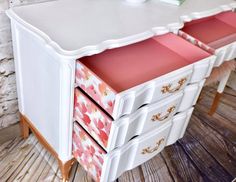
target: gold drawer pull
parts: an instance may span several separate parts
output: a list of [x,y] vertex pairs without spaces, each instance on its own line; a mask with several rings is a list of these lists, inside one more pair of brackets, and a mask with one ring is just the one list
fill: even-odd
[[168,118],[172,112],[176,109],[176,106],[171,106],[169,109],[168,107],[167,114],[161,117],[161,113],[156,114],[152,116],[151,120],[154,121],[162,121]]
[[156,146],[154,148],[148,147],[142,150],[142,154],[145,154],[152,153],[158,150],[160,146],[164,141],[164,138],[161,138],[160,140],[156,142]]
[[178,81],[178,86],[175,88],[171,89],[172,85],[172,84],[167,85],[162,87],[161,93],[162,91],[163,95],[165,93],[173,93],[180,90],[181,88],[187,80],[187,78],[183,78]]

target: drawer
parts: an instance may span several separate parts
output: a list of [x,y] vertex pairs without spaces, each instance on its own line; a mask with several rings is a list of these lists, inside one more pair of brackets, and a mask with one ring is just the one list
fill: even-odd
[[114,120],[106,114],[91,100],[78,89],[75,90],[75,99],[74,120],[78,121],[83,128],[107,151],[110,151],[119,146],[121,146],[129,141],[133,137],[141,134],[154,128],[157,128],[161,126],[177,112],[180,112],[186,110],[196,103],[198,97],[204,83],[204,80],[198,83],[189,85],[183,90],[169,97],[155,103],[144,106],[139,109],[133,113],[129,115],[122,117],[118,120]]
[[154,37],[138,43],[123,47],[104,51],[104,52],[96,55],[84,57],[78,60],[77,59],[76,72],[76,85],[82,89],[98,104],[116,120],[122,116],[132,113],[137,110],[140,106],[158,101],[179,91],[183,90],[188,83],[195,83],[207,77],[210,73],[216,57],[181,38],[169,32],[168,34]]
[[[116,149],[107,153],[103,150],[77,122],[74,123],[73,140],[73,154],[74,156],[90,175],[92,175],[95,180],[105,182],[113,181],[117,178],[124,172],[128,170],[132,169],[143,163],[147,161],[156,155],[166,146],[167,142],[171,143],[172,142],[177,140],[182,137],[185,130],[190,117],[192,113],[193,107],[185,112],[178,114],[159,128],[156,128],[137,137],[131,140],[123,146]],[[178,130],[174,129],[179,125]],[[172,127],[175,122],[177,124],[173,127]],[[170,135],[171,139],[169,140]]]
[[231,60],[236,58],[236,13],[232,12],[225,12],[220,14],[206,18],[201,19],[199,20],[195,20],[185,24],[184,28],[179,32],[179,35],[202,48],[213,53],[217,56],[215,63],[215,66],[220,66],[224,61]]

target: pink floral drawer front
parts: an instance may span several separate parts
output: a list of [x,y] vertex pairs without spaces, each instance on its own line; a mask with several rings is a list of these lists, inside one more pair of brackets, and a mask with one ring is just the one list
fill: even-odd
[[77,121],[86,129],[88,133],[93,136],[102,147],[106,149],[107,147],[108,139],[110,132],[112,123],[112,119],[106,114],[97,106],[86,96],[80,91],[77,89],[75,89],[74,118]]
[[213,59],[210,53],[201,49],[176,35],[170,33],[165,35],[154,37],[138,43],[114,49],[108,50],[96,55],[84,57],[77,60],[76,71],[76,84],[82,89],[115,120],[120,118],[122,116],[135,112],[140,106],[158,101],[173,94],[183,90],[188,83],[195,83],[207,77],[212,68],[211,66]]
[[118,177],[124,172],[134,168],[150,159],[159,153],[165,146],[168,138],[172,123],[172,121],[169,121],[159,128],[153,130],[130,141],[126,144],[110,152],[105,153],[102,149],[78,123],[74,122],[73,141],[73,155],[89,174],[97,181],[105,182],[113,181]]
[[189,121],[193,108],[187,110],[176,115],[163,124],[161,127],[155,128],[131,140],[125,144],[111,151],[106,153],[80,125],[76,122],[74,122],[73,139],[73,154],[79,162],[85,169],[96,181],[107,182],[114,181],[121,175],[126,171],[134,168],[140,165],[149,160],[163,150],[164,147],[173,143],[183,136]]
[[104,159],[104,155],[106,155],[106,154],[98,145],[92,138],[90,138],[88,134],[84,131],[82,127],[81,127],[76,123],[74,123],[73,138],[73,154],[74,156],[88,173],[97,181],[101,181],[100,180]]
[[188,23],[186,23],[183,29],[179,31],[179,35],[193,44],[198,46],[207,51],[216,55],[217,57],[215,62],[215,66],[219,66],[224,61],[230,60],[236,57],[236,13],[232,12],[225,12],[214,16],[197,20],[192,21]]
[[144,106],[133,113],[116,120],[113,120],[106,114],[91,100],[84,94],[78,89],[75,89],[75,101],[74,116],[74,120],[78,122],[107,152],[111,151],[116,148],[123,145],[135,136],[140,135],[145,132],[152,130],[154,128],[159,128],[169,120],[176,112],[180,112],[185,110],[189,108],[194,105],[198,96],[203,85],[203,81],[195,84],[189,85],[183,90],[173,95],[158,102]]

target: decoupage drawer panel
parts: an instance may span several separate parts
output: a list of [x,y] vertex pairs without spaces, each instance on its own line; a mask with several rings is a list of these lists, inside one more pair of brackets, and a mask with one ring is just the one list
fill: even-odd
[[179,31],[179,35],[183,37],[191,42],[196,45],[216,55],[217,57],[215,62],[215,66],[219,66],[221,64],[225,61],[230,60],[236,58],[236,13],[229,11],[231,12],[226,12],[210,17],[192,21],[193,22],[186,23],[183,29]]
[[170,120],[160,127],[156,128],[137,137],[131,140],[127,143],[121,147],[119,147],[107,153],[103,150],[77,122],[74,123],[73,140],[73,154],[75,157],[86,170],[96,181],[100,181],[105,182],[113,181],[117,178],[124,172],[128,170],[132,169],[143,163],[147,161],[159,153],[167,144],[169,142],[175,141],[182,137],[191,116],[193,107],[185,112],[180,113],[175,116]]
[[177,112],[180,112],[188,109],[195,104],[203,85],[205,80],[198,83],[189,85],[183,90],[173,95],[158,102],[144,106],[133,113],[129,115],[119,118],[121,119],[114,120],[102,111],[97,105],[78,89],[75,90],[75,99],[74,120],[78,121],[85,129],[106,151],[110,151],[119,146],[121,146],[129,141],[133,137],[141,134],[154,128],[157,128],[161,126]]
[[214,56],[198,47],[193,45],[187,41],[171,33],[165,35],[154,37],[144,41],[124,47],[108,50],[102,53],[96,55],[84,57],[77,60],[76,73],[76,85],[82,89],[107,112],[110,114],[113,119],[117,119],[124,115],[129,114],[135,111],[141,106],[145,104],[149,104],[162,99],[184,89],[188,83],[194,83],[200,81],[209,75],[215,60]]

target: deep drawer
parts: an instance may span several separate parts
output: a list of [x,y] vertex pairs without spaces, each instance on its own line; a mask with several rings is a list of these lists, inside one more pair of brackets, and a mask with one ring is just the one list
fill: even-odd
[[139,109],[135,112],[131,114],[114,121],[107,115],[95,104],[80,91],[77,88],[75,91],[75,99],[74,120],[78,121],[83,128],[107,151],[110,151],[119,146],[121,146],[129,141],[133,137],[141,134],[154,128],[157,128],[161,126],[177,112],[180,112],[186,110],[191,107],[195,104],[204,83],[204,80],[199,83],[188,85],[184,90],[169,97],[161,101],[151,104],[145,106]]
[[132,169],[141,164],[147,161],[153,157],[161,151],[166,145],[171,143],[177,140],[182,137],[188,123],[193,110],[191,107],[188,111],[178,114],[159,128],[154,129],[148,132],[133,139],[126,144],[112,151],[107,153],[101,149],[101,148],[83,129],[80,125],[75,122],[74,126],[73,137],[73,154],[75,157],[90,175],[92,175],[95,180],[105,182],[114,181],[118,177],[124,172],[128,170]]
[[214,16],[198,20],[193,21],[186,23],[182,31],[179,31],[179,35],[183,37],[198,46],[210,52],[215,54],[217,57],[215,62],[215,66],[219,66],[221,64],[225,61],[230,60],[236,58],[236,13],[232,12],[226,12]]
[[122,116],[136,111],[140,106],[158,101],[183,89],[189,83],[194,83],[200,81],[210,74],[215,59],[216,58],[209,53],[181,38],[173,34],[170,33],[165,35],[154,37],[144,41],[131,45],[106,51],[97,55],[89,56],[77,60],[76,75],[76,84],[82,89],[96,102],[111,115],[113,119],[117,119]]

